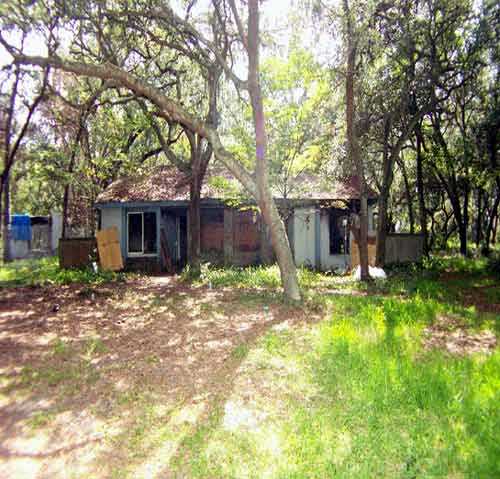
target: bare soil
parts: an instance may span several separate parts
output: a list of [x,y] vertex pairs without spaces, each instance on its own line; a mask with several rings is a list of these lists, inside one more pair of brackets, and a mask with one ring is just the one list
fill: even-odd
[[76,285],[57,287],[16,288],[0,290],[0,478],[111,477],[170,477],[169,461],[174,458],[183,439],[203,423],[220,400],[230,393],[235,373],[243,357],[235,353],[238,347],[252,341],[274,324],[301,322],[312,318],[302,310],[294,308],[240,291],[216,290],[184,284],[174,277],[152,277],[95,287]]

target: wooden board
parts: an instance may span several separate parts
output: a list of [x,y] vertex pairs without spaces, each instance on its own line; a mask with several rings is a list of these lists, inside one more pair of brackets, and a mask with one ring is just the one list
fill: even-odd
[[118,234],[118,228],[115,226],[98,231],[96,234],[99,258],[101,268],[105,270],[117,271],[123,269],[123,262]]
[[[352,237],[350,246],[351,264],[351,269],[353,269],[360,264],[359,255],[359,249],[356,240]],[[368,262],[370,266],[374,266],[376,257],[376,240],[375,236],[368,236]]]

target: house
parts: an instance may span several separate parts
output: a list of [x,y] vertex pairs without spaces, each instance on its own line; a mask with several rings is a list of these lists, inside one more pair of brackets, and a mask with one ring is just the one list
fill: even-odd
[[[116,226],[118,230],[122,255],[128,268],[155,271],[166,270],[171,263],[178,270],[188,263],[188,228],[189,184],[185,175],[172,166],[161,166],[148,175],[122,178],[114,182],[97,197],[96,207],[99,213],[99,228]],[[296,264],[313,267],[321,270],[344,269],[352,264],[350,252],[352,239],[348,226],[352,212],[356,212],[359,207],[359,181],[355,176],[328,187],[322,185],[319,177],[302,175],[286,188],[286,195],[276,193],[275,199],[284,219]],[[269,262],[273,256],[267,229],[251,201],[239,197],[237,182],[226,175],[218,176],[213,171],[208,173],[201,192],[200,236],[202,257],[212,263],[220,263],[244,266]],[[374,208],[377,197],[376,192],[369,190],[369,233],[374,236]]]

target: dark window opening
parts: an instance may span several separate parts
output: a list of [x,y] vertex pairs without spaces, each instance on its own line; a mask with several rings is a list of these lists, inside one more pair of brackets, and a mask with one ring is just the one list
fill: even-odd
[[157,241],[157,233],[156,212],[147,212],[143,214],[144,228],[144,254],[152,254],[156,253]]
[[156,212],[140,212],[136,213],[128,213],[128,252],[136,254],[156,254],[157,250],[157,227]]
[[329,220],[329,233],[330,253],[331,255],[344,254],[349,254],[349,236],[348,217],[345,211],[339,210],[331,210]]

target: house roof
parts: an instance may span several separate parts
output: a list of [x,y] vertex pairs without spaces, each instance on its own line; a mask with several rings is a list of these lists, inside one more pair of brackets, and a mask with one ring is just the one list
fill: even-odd
[[[111,203],[178,201],[189,201],[189,177],[174,166],[158,166],[147,174],[136,176],[123,177],[110,184],[97,198],[97,204]],[[286,198],[292,200],[346,200],[359,198],[360,182],[358,177],[351,176],[339,181],[333,182],[324,180],[317,175],[301,174],[290,183],[285,191],[277,188],[274,195],[277,198]],[[227,187],[242,191],[236,180],[225,172],[213,169],[208,172],[201,191],[201,199],[224,199],[227,195]],[[368,188],[368,199],[376,199],[379,195],[372,189]]]

